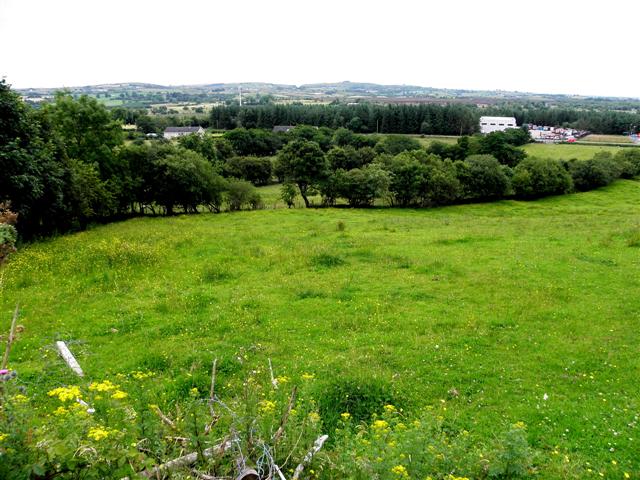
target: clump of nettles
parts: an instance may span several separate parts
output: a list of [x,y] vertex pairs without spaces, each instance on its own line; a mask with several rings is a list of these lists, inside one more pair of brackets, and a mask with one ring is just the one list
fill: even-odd
[[0,265],[5,262],[9,254],[15,251],[15,246],[17,239],[17,233],[14,225],[17,219],[17,214],[11,211],[8,204],[0,203]]

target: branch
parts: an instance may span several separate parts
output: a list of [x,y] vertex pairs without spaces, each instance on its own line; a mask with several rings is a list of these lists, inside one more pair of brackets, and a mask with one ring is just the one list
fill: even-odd
[[64,341],[57,341],[56,344],[58,350],[60,354],[67,364],[78,376],[83,377],[84,373],[82,369],[77,361],[69,349]]
[[285,426],[291,411],[295,402],[297,390],[297,386],[294,386],[291,394],[287,408],[284,413],[280,423],[280,425],[273,437],[272,440],[273,445],[275,446],[284,432]]
[[12,320],[8,340],[7,338],[7,343],[2,362],[0,366],[0,370],[6,369],[12,344],[15,339],[15,332],[16,322],[18,318],[19,314],[19,304],[16,304],[16,306]]
[[312,448],[307,453],[302,461],[296,468],[293,475],[292,480],[298,480],[304,469],[311,461],[313,457],[322,447],[324,443],[328,438],[328,435],[322,435],[316,439]]
[[[173,470],[193,464],[197,462],[199,456],[198,452],[194,452],[174,459],[150,469],[140,472],[140,476],[148,478],[156,477],[160,478],[162,473]],[[232,446],[231,440],[226,440],[219,444],[202,451],[203,457],[207,458],[222,455],[226,450]]]
[[271,360],[269,357],[268,362],[270,374],[272,384],[274,389],[277,390],[278,388],[278,382],[274,377]]

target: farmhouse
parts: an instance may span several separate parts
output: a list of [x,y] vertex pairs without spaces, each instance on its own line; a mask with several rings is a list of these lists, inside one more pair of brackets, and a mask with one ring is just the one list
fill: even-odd
[[517,128],[516,118],[512,117],[494,117],[484,116],[480,118],[480,130],[482,134],[490,133],[496,131],[503,131],[510,128]]
[[205,132],[202,127],[167,127],[164,131],[163,135],[165,139],[170,139],[192,134],[197,134],[203,136]]

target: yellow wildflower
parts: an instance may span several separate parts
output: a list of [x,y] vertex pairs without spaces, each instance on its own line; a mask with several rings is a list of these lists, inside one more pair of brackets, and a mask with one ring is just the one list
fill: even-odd
[[60,406],[55,410],[53,411],[54,415],[59,416],[66,414],[68,411],[65,407],[61,406]]
[[343,421],[347,421],[351,418],[351,414],[349,412],[345,412],[341,414],[341,417]]
[[4,441],[9,435],[5,433],[0,433],[0,442]]
[[197,387],[190,388],[189,395],[193,397],[197,397],[199,393],[199,391]]
[[320,415],[316,412],[310,412],[308,416],[308,417],[313,423],[317,423],[320,419]]
[[526,429],[526,425],[524,422],[520,421],[518,421],[512,426],[517,429],[522,429],[522,430]]
[[111,398],[118,400],[120,400],[125,398],[128,396],[127,393],[120,390],[116,390],[111,396]]
[[394,405],[388,404],[384,406],[384,410],[389,413],[392,413],[396,411],[396,407]]
[[625,479],[629,479],[630,478],[630,474],[626,472],[624,472],[624,477]]
[[405,424],[401,422],[399,422],[396,426],[396,430],[402,431],[407,429],[405,428],[407,428]]
[[403,478],[407,478],[409,477],[408,472],[405,466],[401,465],[397,465],[392,468],[391,467],[391,472]]
[[287,376],[278,376],[276,379],[276,380],[278,384],[285,384],[289,382],[290,380],[291,379]]
[[149,372],[135,371],[132,374],[133,377],[138,380],[142,380],[150,377],[154,375],[153,372],[147,371]]
[[28,399],[25,395],[21,394],[18,394],[14,396],[13,399],[16,403],[23,403],[27,401]]
[[263,400],[259,402],[259,412],[262,414],[270,414],[274,412],[276,407],[276,403],[273,401],[267,400]]
[[108,380],[98,383],[92,382],[89,386],[89,390],[101,392],[105,392],[113,390],[117,388],[118,387]]
[[88,437],[94,440],[99,441],[109,436],[109,432],[103,428],[101,427],[93,427],[89,430],[88,435]]
[[388,428],[388,424],[386,421],[382,420],[375,420],[372,425],[373,428],[377,430],[383,430],[387,428]]
[[57,397],[61,401],[65,401],[74,400],[77,398],[81,398],[81,393],[79,387],[75,386],[68,387],[59,387],[48,392],[48,395],[52,397]]
[[301,377],[304,380],[311,380],[315,378],[315,374],[303,373]]

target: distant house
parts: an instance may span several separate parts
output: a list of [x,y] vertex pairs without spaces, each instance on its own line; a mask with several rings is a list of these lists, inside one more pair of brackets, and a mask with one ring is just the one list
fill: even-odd
[[176,138],[187,135],[193,134],[197,134],[201,136],[205,133],[204,129],[201,127],[167,127],[164,131],[163,135],[165,139],[171,139]]
[[295,128],[295,126],[287,125],[277,125],[273,127],[273,133],[287,133],[294,128]]
[[496,131],[503,131],[510,128],[517,128],[516,118],[512,117],[494,117],[484,116],[480,118],[480,133],[485,134],[490,133]]

